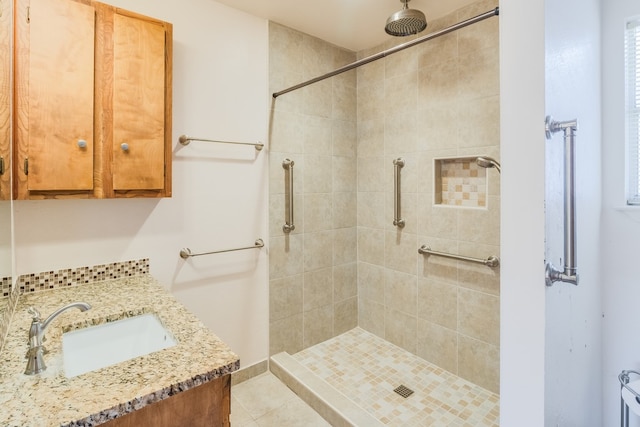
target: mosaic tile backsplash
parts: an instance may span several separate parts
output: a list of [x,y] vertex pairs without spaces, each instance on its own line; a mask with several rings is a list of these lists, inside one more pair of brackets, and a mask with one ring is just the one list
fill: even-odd
[[436,167],[436,174],[439,170],[439,176],[436,177],[436,183],[440,183],[439,188],[436,188],[436,202],[443,205],[470,207],[485,207],[487,202],[487,179],[486,169],[481,167],[476,164],[475,159],[449,159],[437,160],[439,167]]
[[64,287],[75,286],[107,280],[135,276],[149,273],[149,259],[142,259],[138,260],[125,261],[78,268],[44,272],[19,276],[15,288],[10,278],[3,278],[1,283],[2,297],[7,299],[8,303],[4,309],[0,309],[0,352],[2,350],[9,327],[11,318],[20,294],[36,292]]

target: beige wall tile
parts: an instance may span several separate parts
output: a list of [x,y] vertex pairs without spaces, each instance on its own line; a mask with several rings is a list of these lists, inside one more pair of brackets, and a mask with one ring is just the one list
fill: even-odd
[[427,237],[427,238],[434,237],[445,239],[456,240],[458,237],[458,220],[459,210],[457,209],[444,206],[434,205],[433,200],[433,195],[428,193],[418,195],[418,210],[419,214],[417,219],[418,223],[418,233]]
[[358,326],[358,300],[356,296],[336,303],[334,307],[334,335],[341,334]]
[[357,220],[359,226],[380,229],[385,228],[385,194],[381,192],[359,192],[357,199]]
[[361,299],[373,301],[384,305],[385,297],[385,270],[383,266],[375,265],[363,262],[358,262],[358,274],[357,278],[358,284],[358,294]]
[[[417,47],[418,53],[413,55],[418,56],[418,67],[421,68],[431,66],[433,63],[455,59],[458,54],[458,32],[454,32],[439,37],[422,44]],[[454,19],[449,18],[446,27],[455,24]],[[430,27],[438,26],[433,22],[428,25],[429,26]],[[440,22],[444,24],[444,19],[439,19]],[[444,28],[445,24],[440,26]]]
[[269,341],[270,355],[276,354],[283,351],[293,354],[303,349],[303,315],[299,314],[286,318],[270,322],[269,333],[270,338]]
[[419,109],[439,107],[442,108],[448,108],[456,104],[459,96],[458,71],[458,61],[454,60],[445,60],[426,64],[418,71],[418,102],[417,106]]
[[299,235],[290,235],[281,237],[272,237],[270,240],[269,256],[270,266],[270,279],[277,279],[303,273],[303,236]]
[[456,331],[446,328],[423,319],[418,319],[417,333],[418,337],[417,348],[417,355],[432,363],[433,363],[455,374],[458,374],[458,344]]
[[298,169],[298,175],[302,174],[303,177],[304,193],[328,193],[332,192],[333,180],[332,174],[333,166],[333,157],[325,155],[305,155],[305,162],[303,170]]
[[357,90],[355,87],[342,84],[340,80],[333,77],[333,95],[332,114],[332,118],[336,120],[355,120],[357,116]]
[[293,316],[302,313],[303,291],[303,275],[295,275],[279,279],[270,280],[269,293],[269,298],[270,320],[271,322]]
[[355,192],[333,192],[333,228],[340,228],[355,227],[357,224],[357,198]]
[[418,283],[418,315],[419,319],[424,319],[453,331],[457,330],[458,320],[458,294],[457,287],[450,283],[445,283],[429,279],[420,279]]
[[358,296],[357,269],[357,263],[355,262],[333,266],[333,276],[334,290],[333,299],[335,303]]
[[334,156],[342,156],[344,157],[355,158],[357,154],[356,150],[357,146],[357,126],[354,118],[353,120],[346,120],[343,118],[332,120],[332,152]]
[[499,345],[499,325],[500,318],[499,313],[500,309],[498,296],[488,294],[463,288],[458,288],[458,330],[460,333],[484,342],[495,345]]
[[368,331],[381,337],[385,337],[385,309],[384,304],[365,299],[359,299],[358,304],[358,325]]
[[[312,193],[304,195],[303,203],[304,223],[304,232],[312,232],[332,229],[333,221],[333,197],[331,193]],[[298,212],[297,216],[300,217],[300,213]],[[296,223],[296,229],[298,226]]]
[[418,103],[418,75],[416,71],[412,71],[389,78],[385,77],[384,94],[384,105],[385,117],[393,116],[397,116],[403,113],[409,114],[416,111]]
[[351,227],[349,228],[343,228],[334,230],[333,259],[333,265],[339,265],[349,263],[357,262],[357,231],[356,227]]
[[358,261],[361,261],[382,266],[384,266],[385,260],[385,248],[384,244],[385,236],[385,232],[381,230],[363,227],[358,227],[357,235],[358,247]]
[[303,70],[302,66],[303,50],[303,34],[284,26],[269,21],[269,53],[270,75],[277,71],[295,71],[302,74]]
[[359,157],[357,162],[358,190],[360,192],[375,191],[381,191],[384,187],[385,180],[384,171],[385,171],[384,164],[385,159],[382,157],[363,158]]
[[303,343],[305,349],[309,347],[333,337],[333,330],[334,312],[333,305],[332,304],[303,313],[304,332]]
[[300,153],[304,151],[303,147],[304,135],[304,116],[295,112],[279,111],[273,113],[270,130],[270,150],[277,152]]
[[411,274],[415,274],[417,266],[417,247],[417,236],[414,234],[405,234],[395,231],[395,232],[385,232],[385,266],[394,270]]
[[303,59],[302,64],[304,68],[305,79],[311,78],[325,73],[332,70],[333,66],[333,55],[332,46],[322,40],[315,37],[304,34],[302,47],[303,53]]
[[458,126],[463,125],[459,120],[458,107],[451,104],[448,108],[444,108],[437,106],[430,106],[417,110],[417,133],[418,131],[417,148],[420,151],[444,150],[458,147]]
[[373,120],[379,120],[380,118],[384,118],[385,104],[385,94],[384,85],[372,84],[368,84],[370,85],[358,86],[357,97],[357,122]]
[[461,101],[483,97],[499,95],[499,55],[497,46],[477,51],[472,51],[459,57],[458,64],[459,73],[458,96]]
[[333,97],[332,84],[330,80],[325,80],[300,89],[303,93],[302,113],[309,115],[314,115],[319,117],[332,118],[332,113]]
[[333,268],[325,268],[322,269],[304,273],[303,296],[303,311],[305,312],[319,308],[327,305],[331,305],[333,301]]
[[500,118],[499,95],[482,98],[472,99],[459,105],[459,114],[457,120],[458,126],[459,146],[464,148],[469,147],[479,147],[496,146],[499,144],[500,132]]
[[333,254],[333,239],[334,231],[330,230],[304,234],[304,271],[307,272],[317,270],[323,268],[327,268],[332,266]]
[[357,159],[352,157],[333,156],[333,192],[355,192],[357,189]]
[[469,209],[459,209],[458,222],[458,238],[463,241],[476,242],[482,244],[499,245],[500,241],[500,203],[492,202],[490,196],[487,208]]
[[417,317],[417,279],[415,275],[403,273],[387,269],[385,275],[385,306],[394,310],[401,311],[413,317]]
[[390,342],[412,353],[416,354],[417,344],[417,318],[400,311],[399,311],[386,307],[385,312],[385,333],[384,338]]
[[495,393],[499,393],[499,349],[497,346],[485,343],[459,334],[458,343],[458,375]]
[[303,147],[305,155],[326,155],[331,152],[332,146],[332,119],[313,116],[304,116],[304,132]]
[[357,144],[357,158],[378,157],[384,157],[384,121],[373,119],[375,120],[358,120],[357,125],[358,126],[357,131],[358,135]]

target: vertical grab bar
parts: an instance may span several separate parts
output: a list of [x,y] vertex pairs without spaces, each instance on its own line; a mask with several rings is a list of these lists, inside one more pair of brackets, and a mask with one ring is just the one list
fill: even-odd
[[393,160],[394,170],[394,216],[393,225],[403,229],[405,225],[405,220],[401,218],[401,169],[405,164],[405,160],[402,158],[398,158]]
[[555,282],[560,281],[573,284],[578,286],[577,261],[576,217],[575,200],[575,134],[578,124],[576,119],[568,121],[560,122],[553,121],[551,117],[547,115],[545,123],[545,131],[547,139],[551,139],[553,133],[563,131],[565,144],[564,157],[564,263],[563,270],[558,269],[549,262],[546,263],[545,274],[546,286],[552,286]]
[[285,178],[286,182],[285,193],[286,200],[285,205],[285,223],[283,226],[283,232],[287,234],[295,230],[294,219],[294,202],[293,179],[293,171],[294,161],[290,159],[286,158],[282,161],[282,166],[285,170]]

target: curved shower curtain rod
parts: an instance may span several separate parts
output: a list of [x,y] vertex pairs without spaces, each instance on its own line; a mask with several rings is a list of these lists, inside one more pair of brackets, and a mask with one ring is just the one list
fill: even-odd
[[421,43],[449,33],[459,29],[484,20],[491,17],[499,15],[499,6],[494,9],[486,12],[438,31],[434,32],[397,46],[346,65],[328,73],[322,75],[290,87],[281,91],[272,93],[273,99],[279,96],[345,72],[403,50]]

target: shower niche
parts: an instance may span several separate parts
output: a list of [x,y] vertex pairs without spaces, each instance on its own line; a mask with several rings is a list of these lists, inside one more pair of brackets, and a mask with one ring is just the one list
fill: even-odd
[[487,168],[477,159],[486,159],[477,156],[467,157],[436,158],[433,165],[434,175],[434,204],[436,205],[487,209],[488,181]]

